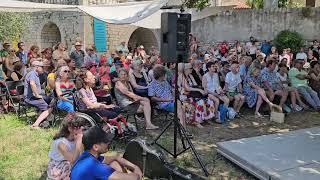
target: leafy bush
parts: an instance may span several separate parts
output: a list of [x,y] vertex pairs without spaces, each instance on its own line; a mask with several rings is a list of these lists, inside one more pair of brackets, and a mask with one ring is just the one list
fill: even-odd
[[5,12],[0,12],[0,42],[9,41],[18,40],[20,35],[21,35],[25,28],[30,22],[31,18],[30,14],[26,13]]
[[273,43],[276,47],[278,49],[279,53],[282,53],[282,50],[286,48],[290,48],[293,53],[295,53],[299,52],[300,47],[304,46],[303,45],[303,40],[302,35],[297,32],[294,31],[294,32],[288,30],[284,30],[279,33],[274,40]]

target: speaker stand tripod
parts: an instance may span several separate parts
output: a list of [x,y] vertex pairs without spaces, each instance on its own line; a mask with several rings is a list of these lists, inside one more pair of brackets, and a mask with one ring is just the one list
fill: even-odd
[[[169,154],[175,158],[176,158],[183,153],[188,150],[191,149],[192,152],[196,160],[197,160],[201,167],[204,173],[208,178],[209,174],[206,168],[200,158],[200,157],[188,135],[185,128],[182,125],[179,120],[177,111],[178,105],[178,98],[179,94],[177,84],[178,86],[177,80],[178,82],[178,63],[176,63],[175,66],[176,79],[175,82],[175,96],[174,115],[174,119],[168,123],[158,136],[155,139],[151,144],[152,145],[156,144],[158,146]],[[167,149],[157,142],[164,133],[170,128],[173,123],[174,127],[174,144],[173,153]],[[180,137],[183,148],[183,150],[179,152],[177,152],[177,144],[178,132]],[[188,144],[188,148],[184,140],[185,138]]]

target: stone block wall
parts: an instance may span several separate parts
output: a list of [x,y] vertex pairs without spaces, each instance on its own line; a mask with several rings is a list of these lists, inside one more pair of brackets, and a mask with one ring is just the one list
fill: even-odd
[[206,43],[219,42],[224,40],[231,41],[237,40],[244,41],[248,40],[250,36],[252,36],[260,40],[272,40],[281,31],[287,29],[301,33],[306,40],[309,41],[313,39],[320,39],[320,8],[312,8],[312,12],[310,17],[304,17],[302,13],[302,9],[282,9],[260,10],[243,10],[231,11],[229,16],[225,13],[221,13],[215,16],[212,16],[192,22],[192,32],[198,39],[198,40]]
[[75,41],[77,37],[81,38],[85,44],[93,44],[92,21],[90,17],[79,12],[73,11],[54,11],[52,12],[36,12],[32,13],[32,19],[28,26],[21,36],[21,41],[25,42],[28,48],[32,45],[38,45],[42,49],[53,44],[57,41],[62,41],[66,46],[70,50]]
[[136,26],[130,25],[121,25],[111,24],[107,24],[107,47],[108,51],[114,51],[119,44],[123,41],[124,41],[128,42],[131,35],[137,28]]

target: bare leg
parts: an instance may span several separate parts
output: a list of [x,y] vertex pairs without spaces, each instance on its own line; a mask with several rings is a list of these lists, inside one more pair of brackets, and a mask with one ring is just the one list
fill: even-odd
[[233,106],[234,110],[238,113],[240,111],[238,111],[240,99],[238,95],[237,94],[234,98],[234,102]]
[[178,112],[176,113],[178,113],[178,117],[182,126],[185,128],[186,128],[185,112],[184,108],[182,107],[184,106],[182,106],[180,101],[179,100],[177,106],[178,104],[178,110],[177,108]]
[[260,95],[262,99],[270,105],[273,105],[273,103],[268,99],[264,90],[262,89],[260,89],[257,91],[259,95]]
[[214,102],[215,108],[216,117],[218,117],[218,112],[219,104],[220,102],[218,98],[210,94],[207,96]]
[[260,115],[259,110],[263,102],[263,99],[261,95],[259,94],[257,99],[256,106],[255,115],[260,116],[261,116],[261,113]]
[[291,102],[294,108],[297,106],[296,102],[297,98],[296,100],[296,95],[294,91],[292,91],[291,90],[290,95]]
[[52,110],[51,108],[47,110],[42,112],[34,123],[33,123],[31,127],[35,128],[38,127],[39,127],[39,126],[42,121],[48,117]]
[[151,108],[149,99],[145,98],[139,102],[141,103],[143,110],[146,123],[146,129],[155,129],[159,128],[159,127],[152,124],[151,119]]
[[281,98],[279,106],[282,107],[283,107],[283,106],[285,103],[287,99],[288,95],[288,91],[283,90],[281,91],[279,90],[275,92],[275,94],[281,96]]
[[240,94],[238,95],[239,97],[239,101],[238,106],[236,110],[236,112],[240,112],[240,110],[243,105],[245,101],[245,96],[244,96]]

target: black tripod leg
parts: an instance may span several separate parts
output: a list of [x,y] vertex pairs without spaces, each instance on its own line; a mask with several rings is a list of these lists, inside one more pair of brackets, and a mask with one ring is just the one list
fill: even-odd
[[178,130],[180,137],[183,148],[183,149],[187,149],[184,139],[184,137],[186,137],[187,137],[186,133],[185,136],[184,136],[183,135],[181,131],[180,125],[183,126],[181,124],[179,121],[180,126],[179,124],[178,129]]
[[161,132],[155,139],[154,141],[149,144],[153,145],[156,144],[157,141],[165,132],[171,125],[173,122],[174,121],[170,121]]
[[197,160],[206,176],[207,176],[208,178],[209,174],[206,168],[202,162],[195,148],[194,147],[194,146],[189,137],[187,137],[187,134],[185,128],[179,123],[181,122],[176,122],[179,124],[179,128],[181,128],[182,132],[186,137],[186,139],[188,143],[188,144]]

